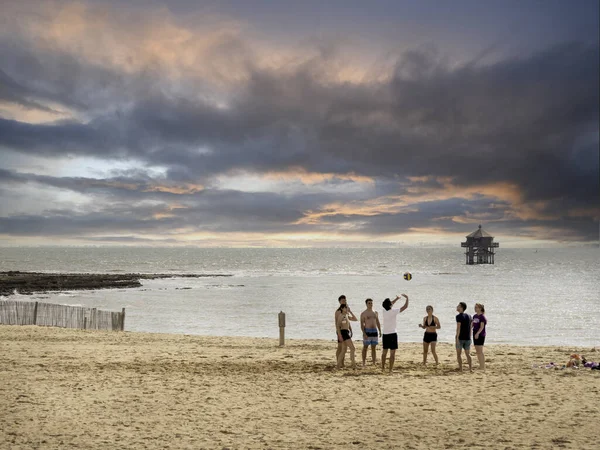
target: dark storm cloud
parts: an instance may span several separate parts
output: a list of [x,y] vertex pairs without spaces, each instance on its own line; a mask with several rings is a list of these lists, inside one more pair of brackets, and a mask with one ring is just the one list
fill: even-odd
[[57,48],[40,48],[36,46],[39,41],[8,33],[0,35],[0,100],[5,100],[33,108],[46,109],[43,102],[52,102],[64,107],[80,111],[94,111],[114,106],[115,102],[123,102],[136,95],[135,89],[145,86],[148,78],[145,74],[137,74],[135,87],[128,85],[129,78],[111,68],[101,66]]
[[[423,232],[428,229],[443,230],[448,233],[469,233],[476,230],[479,223],[486,223],[485,229],[496,236],[524,238],[565,242],[595,242],[598,238],[598,224],[581,218],[567,217],[553,219],[549,228],[547,220],[532,219],[526,220],[511,216],[511,205],[505,202],[496,202],[491,205],[487,199],[466,200],[461,198],[450,198],[452,199],[411,204],[411,209],[417,209],[417,212],[391,213],[383,213],[371,216],[344,214],[331,215],[324,218],[319,226],[321,230],[334,230],[343,224],[353,224],[351,228],[345,229],[345,233],[359,235],[367,234],[383,236],[387,235],[392,236],[417,230]],[[471,219],[467,222],[455,220],[456,219]]]
[[[370,73],[378,76],[360,83],[338,82],[331,75],[338,54],[330,49],[282,68],[263,68],[244,55],[244,42],[227,41],[228,50],[241,55],[243,78],[222,92],[222,106],[207,94],[206,82],[190,78],[172,88],[167,68],[157,65],[146,71],[129,73],[91,63],[62,51],[40,50],[29,41],[2,34],[0,38],[0,99],[26,108],[53,111],[48,102],[76,111],[78,118],[41,125],[0,118],[0,146],[25,154],[59,158],[69,155],[92,156],[102,159],[136,158],[142,165],[165,167],[167,177],[160,183],[209,183],[218,175],[245,172],[264,172],[303,168],[308,172],[344,174],[350,172],[376,178],[376,195],[406,194],[407,177],[428,176],[427,188],[442,188],[436,177],[450,177],[454,186],[468,187],[497,183],[516,185],[524,204],[535,204],[539,215],[555,218],[542,221],[511,219],[510,226],[549,226],[579,234],[582,240],[597,240],[598,176],[599,45],[569,43],[488,64],[476,60],[451,67],[437,51],[424,48],[403,53],[385,82],[386,69],[373,67]],[[211,190],[190,194],[150,192],[155,180],[144,178],[144,169],[103,180],[51,177],[7,171],[0,168],[0,183],[6,187],[15,183],[35,183],[126,202],[185,200],[187,206],[166,220],[148,221],[147,216],[159,211],[133,204],[130,216],[121,217],[107,206],[104,212],[77,214],[65,212],[41,216],[18,216],[1,218],[0,233],[32,234],[136,230],[161,230],[176,226],[189,226],[199,230],[248,231],[333,230],[336,223],[357,223],[356,230],[372,234],[391,234],[414,228],[442,226],[449,231],[465,228],[446,217],[464,214],[489,214],[490,220],[500,220],[511,207],[502,200],[491,209],[489,199],[454,199],[415,204],[411,214],[352,215],[326,216],[321,225],[291,225],[309,211],[318,211],[328,203],[367,199],[365,194],[284,195]],[[584,211],[578,218],[567,213],[574,209]]]
[[139,218],[111,215],[105,212],[98,214],[77,214],[71,211],[61,212],[48,212],[44,215],[17,215],[9,217],[0,217],[0,234],[5,234],[17,236],[77,236],[92,233],[104,233],[117,230],[121,231],[134,229],[138,232],[143,233],[173,226],[172,220],[166,219],[149,222]]
[[[426,52],[410,52],[398,62],[395,75],[389,84],[328,86],[319,82],[321,59],[291,74],[255,72],[243,90],[225,111],[200,100],[192,100],[157,92],[145,92],[130,110],[117,115],[99,117],[85,124],[32,125],[3,120],[0,124],[0,144],[18,150],[76,154],[95,154],[101,157],[122,153],[145,157],[148,162],[207,174],[239,168],[255,170],[275,170],[298,164],[310,171],[353,171],[371,176],[418,175],[451,176],[465,184],[500,181],[515,181],[532,200],[554,198],[559,194],[574,198],[589,194],[597,185],[597,177],[593,176],[597,140],[575,149],[577,139],[597,132],[599,95],[598,90],[598,48],[572,44],[557,47],[525,59],[510,60],[483,67],[467,65],[451,71]],[[204,146],[212,151],[208,154],[198,154],[197,146]]]
[[114,134],[115,130],[110,134],[108,128],[103,129],[95,123],[83,124],[71,121],[64,121],[52,124],[33,124],[4,119],[0,118],[0,144],[8,148],[29,154],[38,155],[60,157],[68,155],[83,155],[96,156],[103,158],[118,156],[122,144]]
[[422,228],[441,226],[451,232],[465,229],[465,223],[459,225],[451,220],[456,216],[478,215],[492,221],[502,220],[505,213],[510,207],[509,203],[499,202],[492,205],[487,199],[482,198],[469,200],[461,198],[452,198],[443,200],[420,202],[411,204],[409,211],[394,213],[382,213],[371,216],[347,214],[338,214],[327,216],[323,222],[334,224],[345,223],[361,223],[352,232],[357,233],[386,234],[390,235],[407,232],[414,228]]
[[[223,189],[214,189],[191,186],[166,184],[164,179],[154,179],[140,174],[137,170],[128,173],[136,176],[99,179],[79,177],[56,177],[11,171],[0,168],[0,187],[18,184],[36,184],[43,188],[51,187],[88,195],[101,203],[116,201],[120,204],[127,202],[137,203],[145,200],[158,202],[164,205],[146,211],[146,214],[157,212],[172,204],[183,204],[187,215],[197,212],[223,216],[232,219],[245,219],[249,217],[261,218],[266,222],[274,218],[283,223],[301,219],[304,211],[318,208],[325,203],[339,201],[368,200],[368,195],[364,193],[325,192],[288,194],[284,193],[260,192],[254,193]],[[110,206],[105,211],[110,213]],[[137,209],[138,213],[143,210]],[[193,217],[192,222],[197,218]]]
[[[190,231],[241,231],[274,232],[290,229],[297,231],[307,230],[308,226],[290,225],[303,217],[305,210],[319,207],[324,202],[341,198],[330,194],[299,194],[294,196],[272,193],[251,193],[228,190],[205,190],[189,194],[176,194],[143,189],[154,187],[141,180],[98,180],[82,178],[59,178],[29,174],[22,174],[0,169],[0,185],[35,183],[89,195],[94,201],[87,205],[80,207],[78,212],[66,210],[48,210],[39,215],[17,215],[0,219],[0,233],[26,236],[39,234],[42,230],[48,235],[70,235],[76,228],[83,234],[102,232],[125,232],[130,229],[139,232],[159,232],[168,234],[170,230],[185,227]],[[352,197],[346,196],[346,201]]]
[[[376,215],[350,214],[336,214],[335,209],[315,223],[302,222],[306,211],[320,211],[320,206],[333,201],[357,201],[355,194],[309,194],[287,195],[272,193],[251,193],[228,190],[206,190],[192,194],[174,194],[166,192],[144,192],[139,189],[149,187],[139,180],[137,185],[130,179],[97,180],[81,178],[58,178],[28,174],[22,174],[0,169],[0,185],[35,183],[92,195],[95,201],[76,212],[68,210],[48,210],[39,215],[17,215],[0,219],[0,233],[18,236],[35,236],[41,234],[59,236],[120,233],[140,232],[161,234],[163,243],[169,243],[166,237],[174,230],[184,228],[189,232],[286,232],[291,234],[301,232],[335,232],[343,225],[345,234],[376,236],[395,235],[417,229],[425,229],[431,226],[451,232],[463,232],[470,227],[467,223],[456,222],[453,218],[479,218],[485,222],[491,222],[494,233],[541,239],[572,241],[594,241],[595,223],[579,218],[558,218],[552,221],[554,230],[542,231],[548,222],[533,219],[526,221],[510,217],[511,205],[506,202],[496,201],[492,203],[482,195],[469,200],[460,198],[414,203],[404,213],[381,213]],[[436,186],[424,179],[423,185]],[[175,200],[175,206],[171,208],[169,201]],[[122,187],[125,182],[130,183],[127,188]],[[540,227],[534,231],[527,230],[533,227]]]
[[142,244],[142,245],[147,244],[157,243],[164,244],[176,244],[181,242],[176,239],[170,238],[153,239],[136,237],[134,236],[103,236],[99,237],[84,237],[82,240],[90,242],[105,243],[112,243],[123,244],[125,243]]
[[6,101],[6,102],[18,104],[27,108],[38,109],[44,111],[54,111],[51,109],[42,104],[28,100],[28,97],[32,96],[32,93],[27,89],[8,76],[4,71],[0,70],[0,101]]
[[65,236],[76,234],[82,236],[96,233],[129,233],[133,230],[138,233],[157,233],[168,235],[174,230],[184,227],[187,232],[207,231],[212,232],[276,232],[285,230],[296,231],[309,230],[308,226],[293,226],[289,224],[303,217],[303,212],[290,205],[286,199],[275,194],[253,194],[225,191],[218,191],[204,194],[193,200],[189,200],[186,206],[172,209],[165,205],[157,205],[131,204],[127,203],[102,205],[101,212],[77,212],[65,210],[49,210],[40,215],[16,215],[9,217],[0,217],[0,233],[21,236],[49,235]]

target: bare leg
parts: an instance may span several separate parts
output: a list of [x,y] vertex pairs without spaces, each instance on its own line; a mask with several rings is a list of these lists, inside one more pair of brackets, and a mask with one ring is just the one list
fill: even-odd
[[436,366],[438,363],[439,365],[438,357],[436,351],[436,342],[434,341],[435,342],[431,342],[431,348],[432,354],[434,358]]
[[368,345],[364,345],[362,351],[362,360],[363,368],[366,364],[366,358],[368,349]]
[[374,366],[376,363],[376,347],[377,346],[373,345],[371,347],[372,358],[372,362]]
[[388,350],[384,348],[382,351],[381,361],[382,367],[382,371],[385,371],[385,364],[387,353]]
[[338,343],[336,353],[336,363],[338,363],[340,354],[341,354],[343,343],[338,341]]
[[469,371],[473,372],[472,371],[472,359],[468,350],[465,350],[465,352],[469,368]]
[[475,346],[476,351],[479,364],[479,368],[482,370],[485,370],[485,359],[483,351],[483,346]]
[[350,350],[350,355],[352,367],[354,369],[356,368],[355,359],[355,348],[354,344],[351,339],[346,342],[348,342],[347,346]]
[[461,354],[462,350],[459,348],[456,349],[457,355],[458,368],[461,372],[463,370],[462,365],[463,365],[462,361],[462,357]]
[[391,374],[393,369],[395,358],[395,354],[396,350],[394,349],[390,349],[390,366],[389,371]]
[[423,342],[423,365],[426,365],[427,361],[427,356],[429,345],[429,343],[425,342]]
[[347,348],[346,342],[345,340],[342,344],[342,348],[338,358],[337,368],[341,368],[344,367],[344,359]]

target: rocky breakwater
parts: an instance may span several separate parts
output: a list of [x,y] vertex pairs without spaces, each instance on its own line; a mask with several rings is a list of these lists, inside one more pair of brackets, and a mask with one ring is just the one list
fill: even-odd
[[140,280],[147,279],[172,278],[228,277],[232,275],[226,274],[139,274],[135,273],[125,274],[56,273],[23,272],[17,271],[0,272],[0,295],[7,296],[17,293],[24,295],[54,291],[89,290],[120,288],[134,288],[142,286]]

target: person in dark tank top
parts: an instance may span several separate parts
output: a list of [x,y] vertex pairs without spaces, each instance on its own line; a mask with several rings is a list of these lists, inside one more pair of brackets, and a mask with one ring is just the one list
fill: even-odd
[[439,363],[436,351],[437,335],[437,329],[441,329],[441,326],[438,318],[433,315],[433,307],[429,304],[426,308],[427,315],[423,319],[423,323],[419,324],[419,327],[425,329],[423,340],[423,365],[426,365],[427,361],[428,348],[431,346],[431,351],[436,365]]

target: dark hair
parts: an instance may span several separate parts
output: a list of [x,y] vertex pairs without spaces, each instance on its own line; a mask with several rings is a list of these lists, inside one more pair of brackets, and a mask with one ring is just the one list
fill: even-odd
[[390,299],[388,298],[387,298],[383,301],[382,305],[385,310],[390,310],[392,306],[392,303]]
[[368,298],[365,300],[365,304],[367,304],[368,302],[372,302],[374,301],[370,298]]
[[463,312],[465,312],[467,308],[467,306],[465,302],[460,302],[459,304],[462,308]]
[[346,297],[345,295],[340,295],[338,299],[338,302],[340,302],[343,298],[345,301]]
[[339,310],[341,313],[342,309],[349,307],[345,304],[343,304],[338,308],[338,312]]

